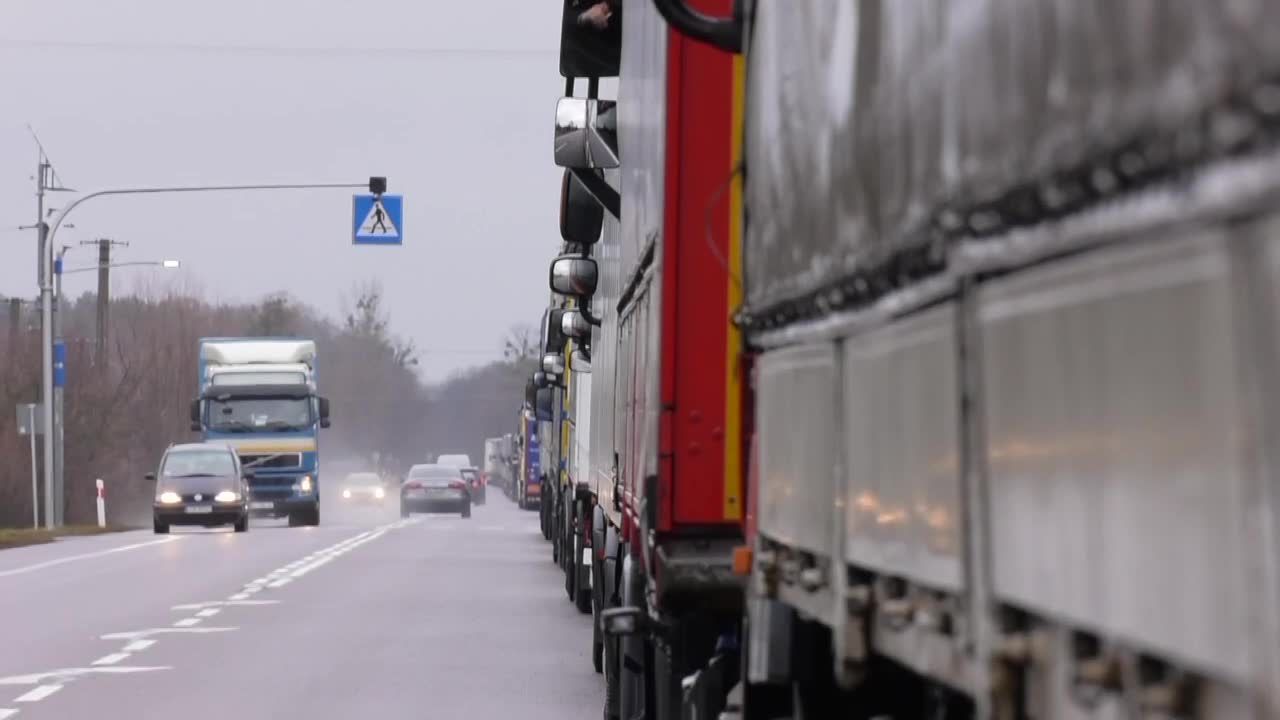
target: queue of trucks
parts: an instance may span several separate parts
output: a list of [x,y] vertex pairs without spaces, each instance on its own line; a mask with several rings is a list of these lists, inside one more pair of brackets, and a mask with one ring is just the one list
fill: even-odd
[[554,159],[563,171],[559,250],[551,265],[540,369],[530,379],[520,416],[519,485],[523,505],[537,504],[570,600],[593,616],[592,661],[606,677],[605,718],[1253,718],[1280,718],[1280,301],[1280,6],[1267,0],[1144,2],[1093,0],[818,0],[803,3],[750,0],[564,1]]

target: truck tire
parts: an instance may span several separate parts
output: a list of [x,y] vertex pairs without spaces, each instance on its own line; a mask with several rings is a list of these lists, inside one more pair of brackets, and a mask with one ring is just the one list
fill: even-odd
[[318,503],[314,508],[307,512],[305,522],[306,525],[311,526],[319,526],[320,522],[320,509]]
[[249,518],[247,513],[234,523],[234,533],[243,533],[248,531],[249,527]]
[[[575,533],[572,557],[569,563],[573,580],[573,596],[574,603],[579,612],[583,614],[592,614],[591,583],[582,588],[581,577],[581,558],[585,548],[580,534]],[[590,565],[587,570],[590,572]]]
[[465,503],[461,511],[461,517],[465,519],[471,517],[471,502],[469,501]]
[[169,534],[170,528],[168,524],[163,523],[158,520],[153,520],[153,526],[155,534]]

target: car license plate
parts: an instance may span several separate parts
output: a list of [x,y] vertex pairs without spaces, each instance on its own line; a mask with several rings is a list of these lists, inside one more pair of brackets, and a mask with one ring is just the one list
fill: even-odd
[[250,508],[257,510],[269,509],[273,509],[275,503],[268,501],[256,501],[250,503]]
[[212,506],[187,506],[184,511],[188,514],[208,514],[212,512]]

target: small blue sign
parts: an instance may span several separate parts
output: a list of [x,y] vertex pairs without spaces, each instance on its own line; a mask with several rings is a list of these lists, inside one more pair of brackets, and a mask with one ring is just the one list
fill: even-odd
[[380,195],[365,194],[353,196],[353,245],[401,245],[403,241],[403,198],[399,195]]
[[64,387],[66,383],[66,348],[65,343],[61,341],[56,341],[53,347],[53,383],[54,387]]

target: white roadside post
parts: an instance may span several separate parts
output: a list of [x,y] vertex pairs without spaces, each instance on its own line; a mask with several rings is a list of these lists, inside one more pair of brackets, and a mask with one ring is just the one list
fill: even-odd
[[97,514],[97,522],[99,528],[106,528],[105,517],[104,481],[100,478],[95,481],[97,496],[96,500]]
[[36,425],[35,416],[36,404],[27,404],[28,424],[27,430],[30,441],[31,465],[32,497],[33,528],[39,529],[39,493],[37,475]]

